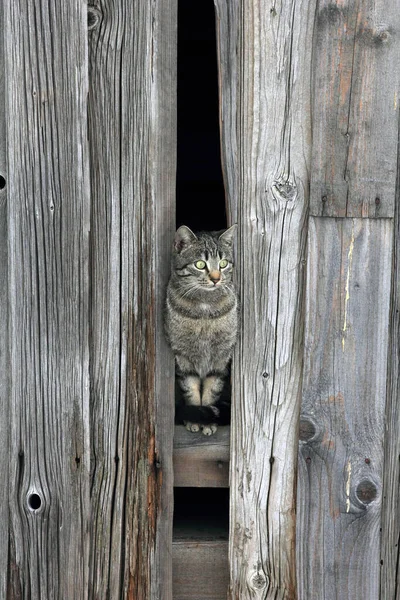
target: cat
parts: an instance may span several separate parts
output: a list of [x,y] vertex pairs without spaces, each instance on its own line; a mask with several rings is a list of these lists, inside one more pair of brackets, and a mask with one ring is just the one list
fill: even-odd
[[238,300],[232,279],[233,269],[233,240],[236,229],[236,224],[224,231],[194,233],[183,224],[176,232],[174,241],[171,276],[167,288],[165,315],[165,330],[167,339],[175,355],[178,378],[183,399],[177,406],[177,418],[185,423],[187,430],[194,432],[202,430],[203,434],[211,435],[217,431],[217,424],[229,422],[230,403],[226,393],[230,362],[237,336],[238,322]]

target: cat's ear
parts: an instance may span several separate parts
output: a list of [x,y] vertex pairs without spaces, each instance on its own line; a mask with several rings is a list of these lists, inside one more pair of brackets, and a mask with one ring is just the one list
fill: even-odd
[[188,227],[183,225],[183,226],[179,227],[175,234],[174,243],[174,249],[178,254],[198,240],[196,236]]
[[219,240],[222,241],[230,246],[234,245],[233,244],[233,239],[235,235],[237,228],[237,224],[234,224],[229,228],[222,233],[219,237]]

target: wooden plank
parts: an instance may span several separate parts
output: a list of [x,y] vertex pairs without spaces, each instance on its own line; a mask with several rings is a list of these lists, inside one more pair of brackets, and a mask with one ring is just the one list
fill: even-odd
[[92,226],[91,270],[93,277],[92,289],[91,352],[93,460],[92,500],[93,512],[90,566],[90,585],[95,598],[171,599],[172,595],[172,565],[171,558],[173,491],[172,455],[174,387],[174,362],[163,336],[162,307],[169,270],[169,255],[174,228],[176,40],[176,0],[163,0],[155,3],[120,0],[111,6],[105,0],[89,6],[90,41],[89,135],[91,148]]
[[6,114],[8,165],[8,196],[14,200],[8,204],[9,264],[9,285],[10,411],[9,488],[10,530],[7,598],[64,598],[81,600],[87,598],[90,460],[89,449],[88,308],[88,264],[89,196],[86,99],[87,95],[87,60],[86,5],[79,0],[57,3],[4,0],[5,32]]
[[[399,345],[400,335],[400,218],[399,210],[400,204],[400,187],[398,183],[396,198],[396,205],[394,227],[394,254],[392,278],[392,293],[390,314],[387,394],[385,425],[385,438],[382,513],[381,576],[380,594],[381,599],[400,600],[400,401],[400,349]],[[400,154],[399,157],[399,175],[398,182],[400,182]]]
[[173,600],[226,600],[229,581],[228,550],[228,541],[200,541],[174,540],[172,548],[173,554]]
[[200,434],[196,435],[186,430],[185,426],[175,426],[173,462],[174,466],[174,487],[229,487],[230,427],[219,427],[216,433],[210,438]]
[[321,0],[318,4],[314,44],[313,125],[313,150],[310,205],[312,215],[364,217],[393,217],[396,183],[397,152],[400,98],[400,42],[398,34],[400,27],[400,14],[398,0],[347,0],[339,2]]
[[300,425],[300,450],[297,507],[298,521],[298,559],[299,599],[308,600],[327,598],[376,600],[379,596],[380,563],[380,539],[383,461],[384,417],[385,404],[393,223],[391,219],[337,219],[311,218],[309,235],[303,404]]
[[9,376],[8,335],[8,254],[7,246],[8,242],[7,227],[7,191],[6,186],[7,176],[6,153],[5,94],[4,59],[4,4],[3,1],[0,5],[0,45],[1,49],[0,56],[0,130],[2,134],[0,138],[0,280],[1,284],[0,289],[0,412],[1,416],[0,425],[0,447],[2,451],[0,457],[0,480],[2,484],[0,491],[0,598],[6,598],[9,536],[8,527],[9,514],[8,505],[8,470],[9,460],[8,456],[9,446]]
[[237,210],[237,143],[236,131],[237,109],[237,86],[238,76],[237,51],[239,36],[239,4],[238,0],[232,0],[228,2],[221,0],[214,0],[216,20],[217,43],[219,78],[219,98],[221,150],[221,159],[226,199],[226,210],[229,224],[235,223]]
[[[231,598],[293,598],[295,594],[295,498],[299,408],[301,392],[303,324],[302,316],[303,272],[306,233],[310,163],[311,54],[316,2],[291,1],[267,8],[255,0],[246,0],[227,11],[222,0],[216,2],[219,28],[219,57],[226,57],[219,67],[223,116],[231,96],[232,73],[236,73],[236,105],[230,114],[236,114],[235,125],[223,126],[223,148],[237,150],[237,156],[225,157],[225,170],[232,171],[225,181],[235,189],[228,191],[231,219],[239,222],[239,234],[236,248],[242,324],[233,366],[233,409],[231,429],[231,487],[230,556]],[[227,14],[238,16],[227,23]]]

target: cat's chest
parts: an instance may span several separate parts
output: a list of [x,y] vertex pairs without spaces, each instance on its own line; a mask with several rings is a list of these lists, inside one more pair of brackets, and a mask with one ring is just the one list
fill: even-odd
[[193,340],[198,341],[208,342],[218,338],[221,334],[229,329],[229,320],[226,316],[213,319],[198,319],[184,318],[181,322],[181,335],[192,338]]

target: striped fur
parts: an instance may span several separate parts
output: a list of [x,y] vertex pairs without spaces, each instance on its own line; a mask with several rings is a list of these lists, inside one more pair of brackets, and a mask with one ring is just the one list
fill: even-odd
[[238,311],[237,297],[232,280],[233,264],[232,243],[236,225],[223,232],[202,232],[195,234],[187,227],[183,226],[176,231],[174,243],[172,270],[167,292],[165,319],[165,329],[168,340],[175,354],[177,369],[183,400],[177,407],[177,416],[186,422],[187,429],[197,432],[201,427],[206,435],[216,431],[216,424],[226,420],[227,407],[226,394],[222,396],[228,373],[228,367],[237,335]]

